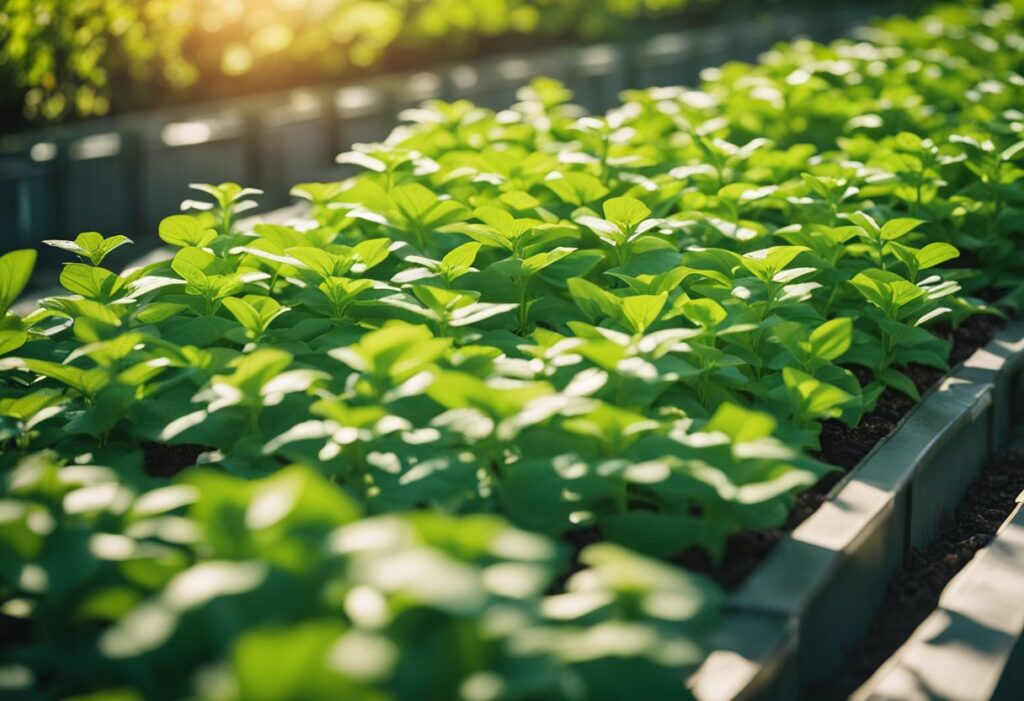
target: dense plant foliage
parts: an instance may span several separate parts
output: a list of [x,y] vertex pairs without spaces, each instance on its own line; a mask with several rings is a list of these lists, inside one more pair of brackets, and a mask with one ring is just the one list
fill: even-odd
[[207,0],[5,0],[0,11],[0,65],[23,94],[26,117],[53,120],[67,115],[88,116],[106,114],[117,78],[125,72],[136,80],[159,79],[178,89],[220,76],[261,75],[263,82],[284,63],[296,70],[303,66],[336,76],[350,66],[361,67],[375,63],[391,46],[428,46],[439,52],[472,39],[509,35],[558,36],[569,32],[588,39],[607,35],[622,19],[684,9],[691,0],[467,0],[238,0],[211,2]]
[[[870,32],[871,41],[781,46],[756,67],[734,64],[708,72],[702,89],[664,88],[626,93],[624,105],[603,116],[584,116],[561,85],[541,78],[522,90],[520,104],[497,114],[465,102],[431,103],[409,112],[387,143],[361,145],[338,160],[362,171],[343,182],[299,185],[310,215],[289,225],[239,226],[238,217],[259,193],[230,184],[196,186],[204,200],[162,222],[158,235],[175,251],[169,260],[117,273],[103,267],[105,255],[129,241],[90,233],[54,244],[73,256],[59,277],[64,290],[23,318],[7,312],[0,331],[1,609],[12,629],[0,680],[30,697],[261,699],[570,699],[679,698],[681,669],[694,662],[720,599],[714,588],[666,560],[692,548],[719,559],[730,534],[783,523],[796,496],[831,468],[809,457],[826,418],[856,424],[886,387],[917,397],[903,369],[911,362],[945,369],[949,344],[927,328],[992,310],[975,292],[1013,304],[1022,297],[1022,214],[1021,11],[1002,3],[987,9],[946,8],[918,22],[894,21]],[[25,283],[35,254],[19,250],[0,259],[0,309],[6,313]],[[970,266],[950,267],[962,252]]]

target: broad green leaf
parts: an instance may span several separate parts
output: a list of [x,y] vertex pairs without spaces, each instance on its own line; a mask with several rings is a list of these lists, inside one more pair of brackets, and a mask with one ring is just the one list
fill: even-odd
[[1024,153],[1024,140],[1020,140],[1003,150],[1000,155],[1000,159],[1003,161],[1011,161],[1018,157],[1022,153]]
[[195,217],[188,215],[173,215],[163,219],[160,223],[158,231],[160,238],[166,243],[180,247],[192,246],[198,248],[202,248],[208,245],[215,239],[217,234],[214,230],[203,227]]
[[288,255],[298,261],[302,267],[312,272],[323,279],[342,275],[350,268],[351,260],[346,260],[325,250],[311,247],[287,248]]
[[794,397],[798,407],[797,416],[805,419],[838,418],[842,413],[842,408],[853,399],[851,395],[838,387],[821,381],[795,368],[785,367],[782,372],[784,383]]
[[105,269],[86,264],[76,263],[66,264],[60,275],[60,282],[63,287],[72,293],[81,295],[87,299],[102,302],[109,302],[120,297],[119,293],[124,289],[126,282],[123,278]]
[[622,299],[622,313],[627,323],[634,333],[642,334],[655,322],[663,309],[668,297],[665,292],[658,295],[636,295]]
[[357,272],[361,273],[382,263],[388,257],[392,241],[387,238],[376,238],[362,241],[353,247],[353,251],[358,261],[357,266],[359,266]]
[[523,270],[528,274],[533,274],[539,272],[563,259],[577,251],[577,249],[572,247],[557,247],[555,249],[536,254],[522,261]]
[[545,383],[525,383],[515,387],[505,387],[500,390],[473,376],[460,372],[435,370],[435,381],[429,385],[427,392],[432,399],[448,409],[476,409],[492,419],[499,420],[511,417],[523,410],[530,401],[552,393],[552,388]]
[[812,352],[814,356],[823,360],[834,361],[841,357],[851,346],[853,335],[853,323],[851,318],[841,317],[823,323],[811,332],[809,338]]
[[472,266],[481,248],[481,244],[477,242],[468,242],[457,247],[444,256],[440,263],[442,274],[451,279],[469,270]]
[[[221,301],[228,310],[248,332],[256,336],[261,335],[272,320],[285,311],[276,301],[268,297],[257,298],[259,297],[239,298],[228,297]],[[254,305],[259,303],[262,301],[261,309],[257,309]]]
[[859,273],[850,280],[851,284],[871,303],[879,308],[890,318],[896,318],[901,315],[902,310],[905,306],[922,298],[927,294],[925,290],[893,273],[875,269],[869,269]]
[[342,317],[353,302],[364,292],[373,288],[373,281],[368,279],[354,279],[342,277],[329,277],[319,284],[318,288],[325,296],[331,304],[337,318]]
[[924,223],[923,220],[911,218],[898,218],[889,220],[881,227],[880,234],[881,240],[890,241],[901,238],[914,230]]
[[743,443],[771,436],[777,426],[777,422],[771,415],[760,412],[751,411],[734,404],[726,402],[720,406],[709,421],[704,430],[709,431],[720,431],[731,437],[734,443]]
[[616,197],[605,201],[602,206],[606,219],[616,224],[624,231],[631,231],[651,215],[651,211],[643,202],[631,197]]
[[913,382],[908,376],[892,368],[887,368],[879,374],[878,379],[886,385],[910,397],[916,401],[920,401],[920,394]]
[[556,173],[544,180],[544,185],[551,189],[562,201],[575,206],[583,206],[598,201],[608,193],[608,188],[597,178],[586,173],[578,172],[570,172],[566,173]]
[[135,313],[135,319],[144,324],[157,324],[185,312],[190,308],[186,305],[167,302],[157,302],[146,305]]
[[593,216],[585,215],[576,217],[575,222],[588,228],[600,239],[609,245],[615,247],[624,245],[628,239],[627,235],[621,226],[613,222]]
[[478,323],[492,317],[512,311],[518,307],[518,303],[483,303],[477,302],[456,309],[451,315],[450,326],[455,327],[462,327]]
[[100,368],[86,370],[73,366],[37,359],[25,359],[21,362],[30,370],[39,374],[53,379],[72,388],[89,397],[94,396],[109,380],[106,371]]
[[4,316],[24,289],[30,279],[36,260],[36,251],[27,249],[12,251],[0,257],[0,319]]
[[601,529],[609,540],[627,547],[636,552],[659,558],[669,558],[694,546],[707,547],[705,541],[707,529],[703,527],[702,519],[689,515],[664,514],[645,510],[637,510],[601,518]]
[[537,207],[542,203],[526,192],[521,191],[505,192],[499,198],[502,202],[517,211],[523,211],[533,209]]
[[595,321],[605,317],[617,318],[622,304],[619,298],[594,284],[582,278],[573,278],[568,281],[569,291],[577,306],[590,318]]
[[123,245],[133,243],[130,239],[122,235],[118,235],[106,238],[97,232],[83,232],[78,235],[74,241],[56,240],[43,240],[44,244],[71,252],[89,261],[94,265],[100,265],[104,259],[109,253]]
[[776,281],[780,272],[799,255],[807,250],[804,246],[775,246],[745,254],[741,259],[742,264],[752,273],[764,282]]
[[860,227],[869,233],[871,237],[876,239],[881,237],[881,228],[878,224],[875,219],[865,212],[860,211],[848,214],[848,219],[854,224]]
[[451,338],[435,338],[427,326],[393,322],[377,330],[366,334],[355,344],[349,347],[338,348],[329,352],[331,356],[359,371],[366,371],[379,377],[388,377],[395,383],[402,382],[423,369],[443,355],[452,343]]
[[693,323],[705,329],[716,329],[727,317],[729,313],[717,302],[709,298],[698,298],[684,301],[680,307],[684,316]]
[[391,196],[402,211],[411,219],[415,221],[422,221],[427,213],[438,201],[438,197],[424,186],[416,183],[397,187],[391,192]]
[[827,200],[833,196],[833,188],[827,179],[817,177],[809,173],[801,173],[800,177],[808,187],[821,197]]
[[350,151],[339,154],[334,161],[339,164],[346,164],[357,165],[373,172],[383,173],[387,170],[387,166],[384,162],[365,153],[358,151]]
[[[353,701],[384,701],[386,696],[368,684],[357,682],[353,676],[358,676],[365,682],[386,678],[399,658],[399,649],[390,640],[376,634],[347,631],[339,619],[324,618],[305,620],[297,625],[257,628],[245,631],[235,643],[232,653],[232,672],[240,697],[254,701],[273,701],[288,699],[326,700],[332,697],[349,699]],[[351,665],[352,676],[345,673]],[[357,658],[362,668],[355,666]]]
[[0,330],[0,356],[6,355],[23,346],[28,340],[28,335],[25,331],[15,330]]
[[959,257],[960,253],[956,247],[950,244],[943,242],[934,242],[928,244],[917,252],[917,257],[919,270],[923,270],[931,268],[953,259]]

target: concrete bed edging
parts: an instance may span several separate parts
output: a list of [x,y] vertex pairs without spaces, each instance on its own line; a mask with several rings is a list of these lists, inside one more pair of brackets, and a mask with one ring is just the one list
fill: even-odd
[[728,597],[722,624],[713,643],[713,652],[687,683],[698,701],[793,701],[810,684],[827,678],[861,638],[884,597],[889,578],[914,547],[925,546],[952,517],[963,494],[990,456],[1008,442],[1012,419],[1021,414],[1019,386],[1024,365],[1024,317],[1009,322],[992,341],[954,369],[836,486],[823,506],[783,540],[740,588]]
[[1016,508],[990,543],[977,554],[943,591],[938,606],[893,656],[851,697],[851,701],[920,701],[941,699],[948,701],[1014,701],[1024,696],[1024,587],[1024,498],[1024,492],[1018,498]]

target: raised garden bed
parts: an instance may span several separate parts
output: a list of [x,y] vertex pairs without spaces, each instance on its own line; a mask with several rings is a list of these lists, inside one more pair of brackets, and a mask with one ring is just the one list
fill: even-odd
[[[1020,596],[1024,583],[1024,513],[1021,493],[1011,514],[992,539],[943,591],[937,607],[897,653],[851,698],[857,701],[886,701],[909,698],[976,699],[1007,701],[1021,698],[1024,688],[1021,663],[1024,659],[1024,608]],[[1017,472],[1021,469],[1022,456],[1019,451],[1005,459],[1014,460]]]
[[734,699],[795,699],[812,685],[830,678],[867,630],[874,613],[883,602],[890,578],[917,549],[926,548],[952,517],[966,488],[977,479],[980,468],[1006,445],[1015,413],[1024,358],[1024,321],[1015,321],[997,334],[996,339],[962,363],[915,407],[892,433],[837,485],[823,506],[783,540],[756,571],[730,596],[719,646],[691,681],[696,696],[703,701]]
[[[338,160],[363,171],[350,180],[297,185],[309,205],[303,220],[241,228],[237,219],[259,193],[231,183],[199,186],[194,212],[165,218],[157,231],[174,256],[118,274],[103,263],[126,239],[89,234],[49,244],[77,260],[61,272],[62,289],[23,318],[5,314],[0,335],[2,609],[6,684],[54,698],[129,688],[138,698],[309,699],[559,699],[678,698],[711,630],[720,643],[691,683],[698,698],[797,697],[809,684],[832,674],[863,632],[893,570],[935,537],[994,446],[1004,442],[1023,331],[1014,321],[986,348],[971,355],[846,476],[820,460],[857,461],[844,444],[866,446],[949,367],[951,338],[981,338],[997,298],[1009,309],[1022,294],[1012,208],[1022,176],[1021,116],[1012,99],[1021,17],[1001,8],[948,7],[921,23],[893,21],[866,42],[782,47],[757,67],[730,65],[708,72],[702,91],[673,88],[628,92],[622,107],[601,117],[581,115],[563,84],[540,78],[524,88],[517,107],[496,113],[465,103],[424,105],[387,143],[361,146]],[[750,576],[728,581],[720,573],[743,538],[777,539],[793,527]],[[6,311],[27,278],[35,256],[21,250],[0,258],[0,305]],[[829,500],[806,490],[837,480]],[[989,43],[961,30],[983,26]]]
[[[868,634],[837,675],[808,693],[808,698],[831,699],[846,699],[889,659],[937,607],[951,580],[966,567],[973,570],[975,557],[989,547],[1002,548],[1005,544],[997,536],[1018,509],[1024,489],[1024,453],[1019,426],[1010,447],[1003,450],[990,461],[957,510],[955,523],[945,529],[937,540],[926,548],[914,550],[907,565],[890,582],[885,602],[873,620]],[[963,679],[979,680],[984,676],[993,681],[1013,672],[1005,657],[990,656],[986,662],[996,674],[959,669],[957,676]],[[992,698],[992,686],[974,684],[969,692],[972,698]],[[856,696],[865,698],[874,684],[868,684]],[[973,655],[962,655],[959,661],[974,664]],[[923,686],[939,691],[937,687],[925,680]],[[977,656],[986,656],[985,649],[976,649]],[[1001,589],[1003,582],[993,579],[993,585]],[[1023,561],[1018,556],[1014,567],[1020,567]],[[961,639],[953,638],[948,642],[956,644]],[[1004,612],[1013,611],[1012,603]],[[911,695],[907,689],[902,697]]]

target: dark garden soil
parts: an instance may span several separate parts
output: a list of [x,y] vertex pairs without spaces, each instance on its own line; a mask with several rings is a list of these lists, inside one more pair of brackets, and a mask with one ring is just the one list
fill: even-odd
[[192,444],[170,445],[149,442],[143,444],[144,464],[144,470],[150,475],[156,477],[171,477],[187,467],[193,466],[201,454],[212,449],[205,446]]
[[27,644],[31,639],[31,622],[29,619],[10,616],[5,614],[0,614],[0,651],[10,646]]
[[[869,453],[874,446],[889,435],[916,404],[915,400],[888,388],[880,397],[875,408],[854,428],[835,420],[824,421],[821,439],[821,450],[812,456],[841,469],[826,476],[814,487],[799,496],[786,524],[780,528],[751,530],[737,535],[730,539],[723,562],[715,564],[703,550],[694,548],[681,554],[674,561],[691,570],[703,573],[727,590],[736,589],[756,568],[785,535],[805,520],[822,505],[835,485]],[[1005,322],[996,316],[977,315],[969,318],[955,331],[948,328],[935,328],[936,333],[952,343],[949,365],[954,366],[988,343]],[[922,394],[940,381],[948,373],[934,368],[913,365],[905,370]],[[857,367],[850,367],[864,383],[868,375]]]
[[810,688],[804,696],[805,701],[828,701],[845,699],[865,682],[897,650],[936,607],[941,593],[953,577],[966,566],[978,551],[986,546],[1015,507],[1018,495],[1024,490],[1024,446],[1017,446],[1002,453],[992,459],[979,479],[968,491],[957,512],[955,522],[929,548],[913,551],[907,567],[891,579],[884,605],[872,621],[867,635],[835,677],[825,684]]
[[586,568],[580,561],[579,557],[583,549],[590,545],[605,540],[599,528],[594,526],[570,531],[563,536],[570,546],[572,552],[570,562],[563,572],[557,577],[548,590],[548,594],[556,594],[564,592],[566,583],[572,575]]

